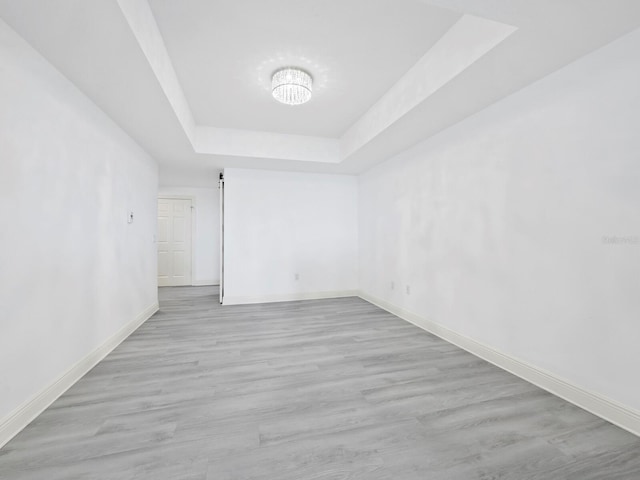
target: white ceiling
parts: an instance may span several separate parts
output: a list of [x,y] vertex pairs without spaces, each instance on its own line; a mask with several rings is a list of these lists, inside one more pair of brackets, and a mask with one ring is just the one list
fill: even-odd
[[[216,0],[148,0],[179,80],[197,124],[219,127],[338,138],[423,55],[461,15],[456,12],[410,0]],[[314,93],[310,103],[294,108],[278,103],[271,96],[270,76],[276,69],[289,65],[302,67],[314,77]]]
[[[605,44],[640,26],[640,0],[153,0],[0,0],[0,16],[124,129],[168,170],[186,172],[212,171],[228,166],[356,174],[461,120]],[[304,107],[285,107],[270,99],[269,76],[280,65],[288,62],[307,67],[316,79],[316,96]],[[300,43],[292,41],[303,33],[308,39]],[[363,87],[357,86],[365,77],[371,80]],[[486,46],[476,53],[478,43]]]

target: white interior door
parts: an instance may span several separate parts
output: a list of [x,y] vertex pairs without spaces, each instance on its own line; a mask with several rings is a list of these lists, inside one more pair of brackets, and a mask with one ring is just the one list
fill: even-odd
[[192,265],[191,242],[192,203],[190,199],[159,198],[158,203],[158,286],[180,286],[192,284]]

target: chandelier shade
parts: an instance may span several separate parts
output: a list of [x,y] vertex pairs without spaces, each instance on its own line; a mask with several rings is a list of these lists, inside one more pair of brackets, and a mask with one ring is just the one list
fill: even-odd
[[309,101],[311,97],[313,80],[311,76],[306,72],[300,69],[291,67],[288,67],[277,70],[272,77],[272,93],[274,98],[280,102],[289,105],[300,105]]

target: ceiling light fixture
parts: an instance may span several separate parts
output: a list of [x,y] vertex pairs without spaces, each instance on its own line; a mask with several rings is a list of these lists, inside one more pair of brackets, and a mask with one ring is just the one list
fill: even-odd
[[289,105],[299,105],[307,102],[311,99],[313,79],[308,73],[300,69],[291,67],[286,67],[276,71],[272,77],[272,93],[274,98],[280,102]]

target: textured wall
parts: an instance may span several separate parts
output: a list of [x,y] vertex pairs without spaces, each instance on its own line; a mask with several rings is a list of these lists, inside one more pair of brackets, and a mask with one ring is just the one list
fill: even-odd
[[[0,235],[0,400],[0,420],[53,383],[75,364],[157,302],[156,275],[156,247],[152,239],[156,229],[157,164],[100,110],[0,20],[0,215],[3,225]],[[128,211],[134,211],[134,223],[127,223]]]
[[347,176],[274,172],[255,170],[225,169],[225,229],[224,280],[225,300],[243,302],[249,300],[280,298],[292,298],[326,292],[356,291],[357,284],[357,177]]
[[637,380],[640,297],[640,111],[640,31],[636,31],[572,64],[360,176],[359,210],[360,288],[368,294],[439,323],[455,331],[562,377],[575,384],[640,410],[640,387]]

